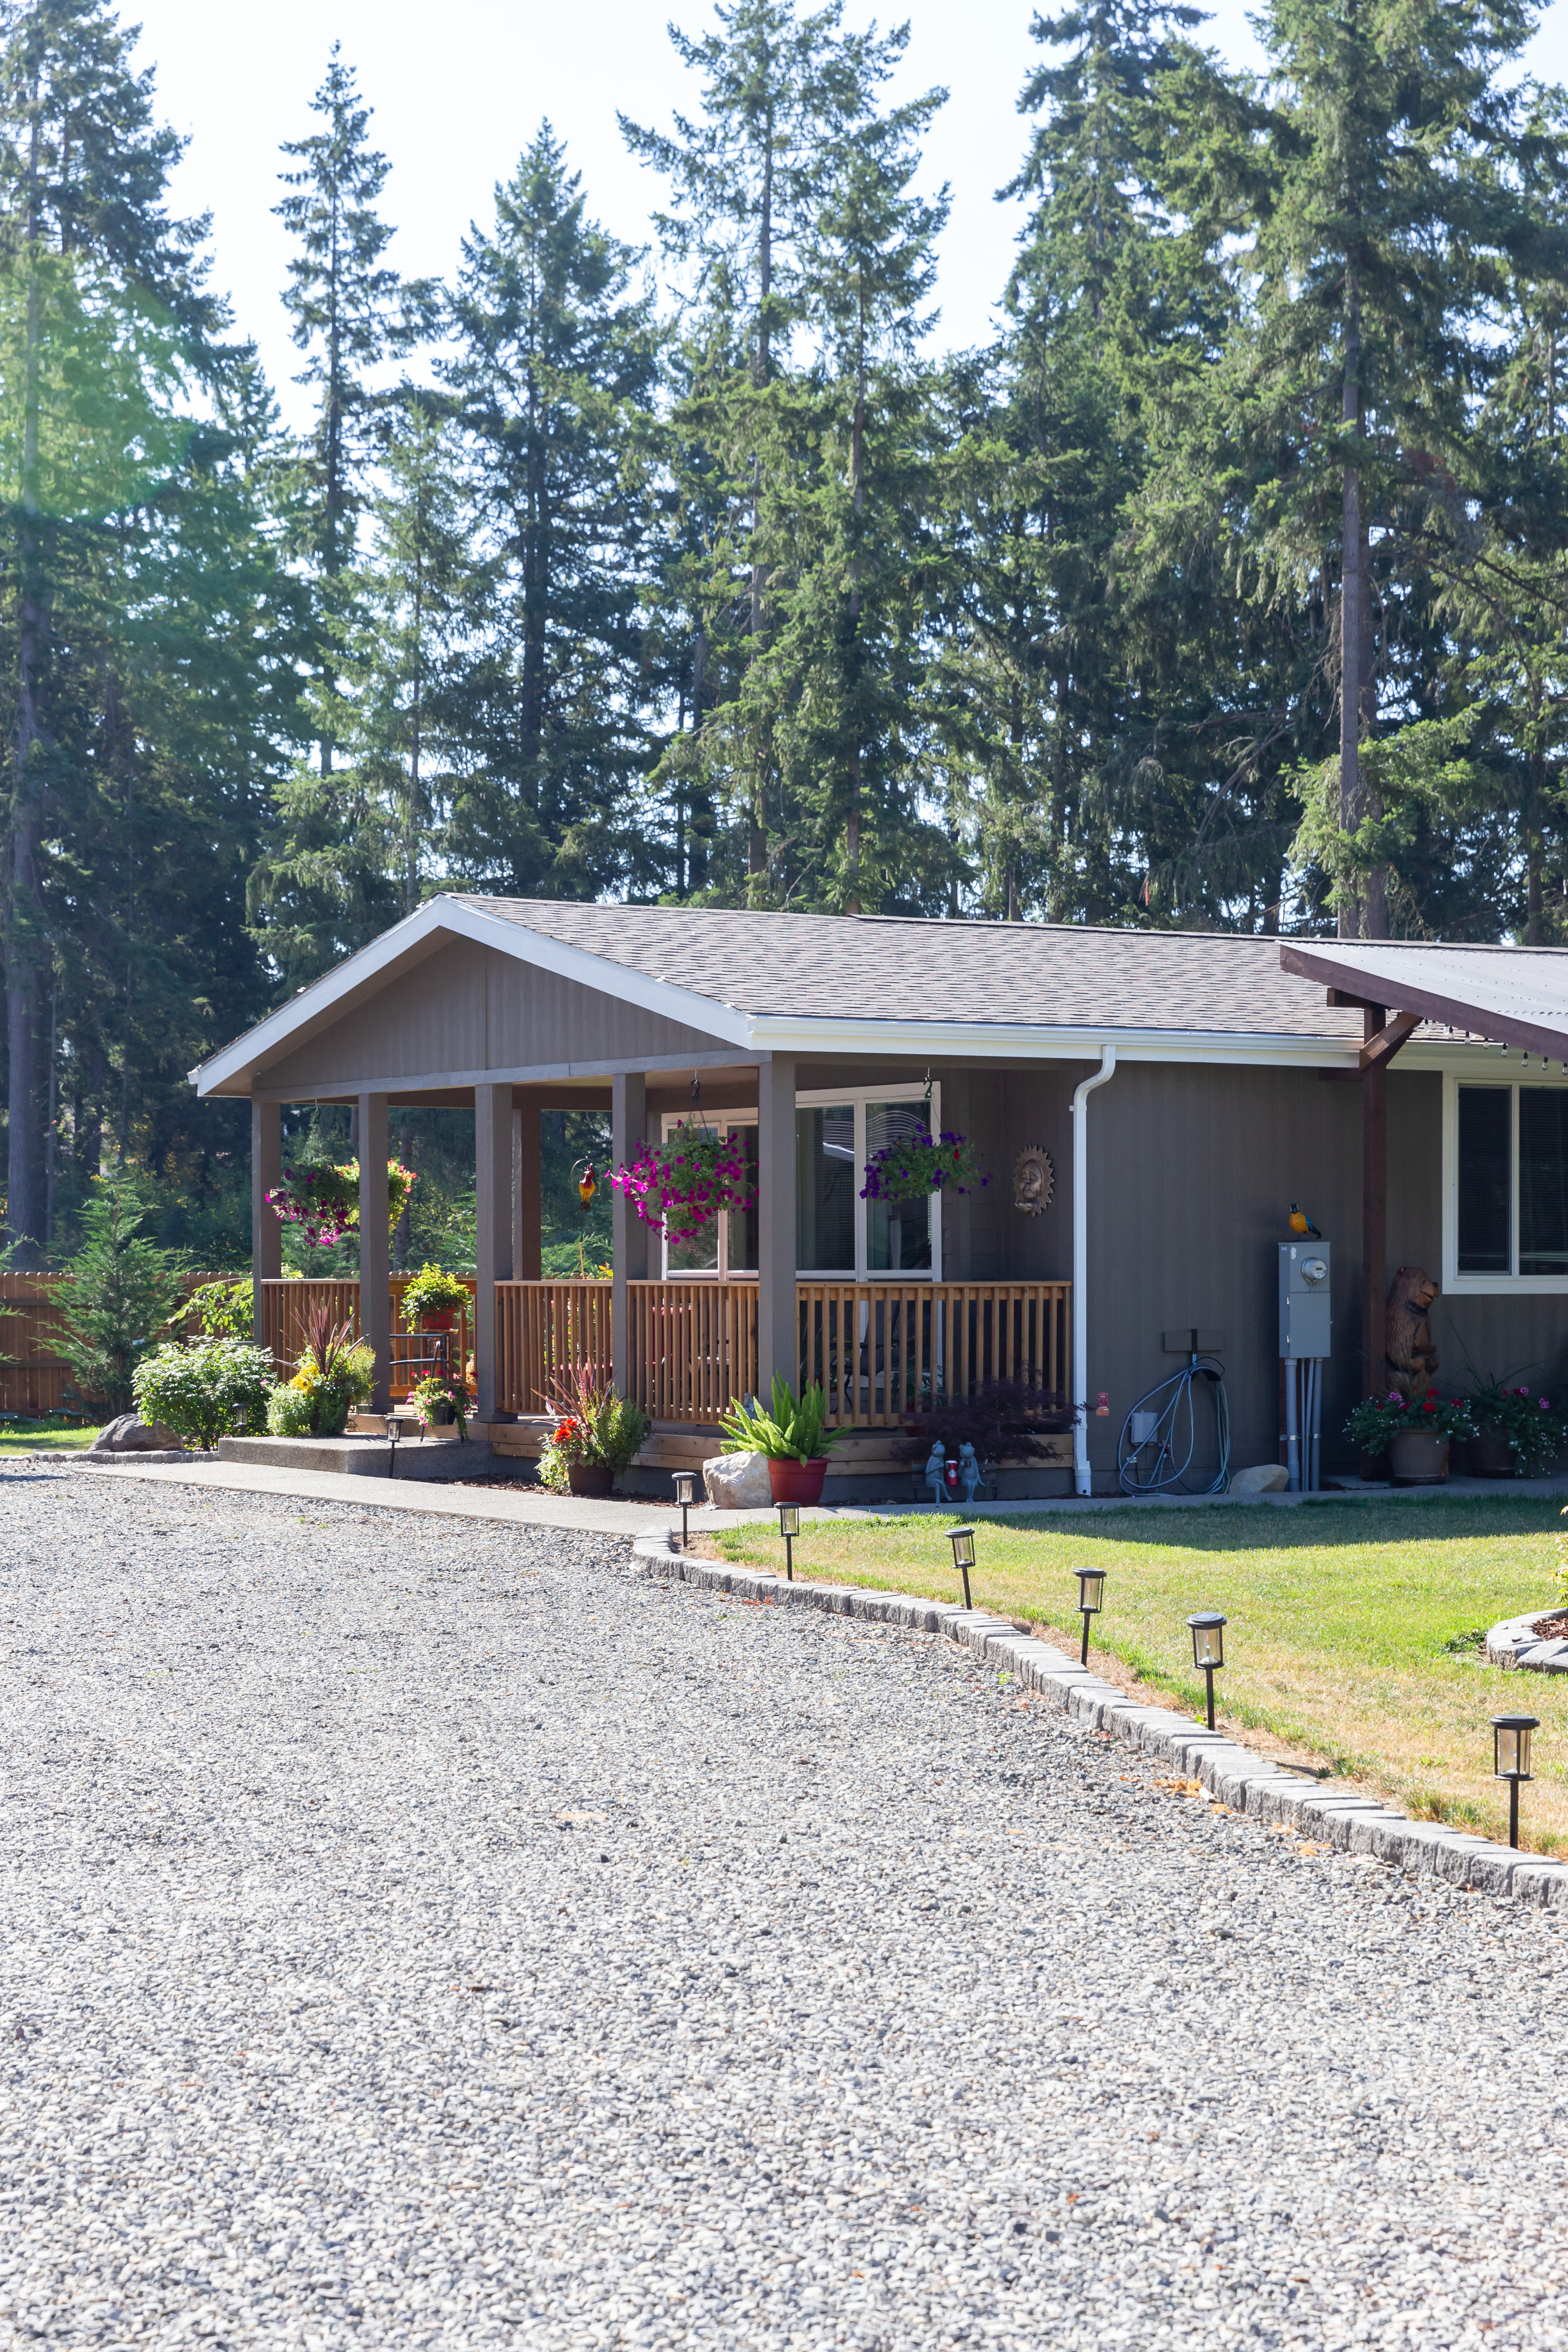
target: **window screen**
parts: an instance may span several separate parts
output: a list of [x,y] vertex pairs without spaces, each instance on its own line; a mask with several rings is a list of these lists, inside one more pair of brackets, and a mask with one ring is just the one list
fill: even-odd
[[1568,1275],[1568,1090],[1520,1087],[1519,1171],[1520,1275]]
[[1511,1090],[1505,1087],[1459,1087],[1458,1092],[1458,1268],[1460,1274],[1510,1274]]

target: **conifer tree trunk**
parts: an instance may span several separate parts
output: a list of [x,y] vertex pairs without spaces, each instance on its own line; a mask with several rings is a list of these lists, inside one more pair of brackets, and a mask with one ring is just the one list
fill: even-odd
[[40,131],[36,104],[29,152],[27,209],[24,231],[27,280],[24,362],[24,424],[18,536],[17,712],[5,911],[5,972],[9,1066],[8,1110],[7,1224],[23,1265],[38,1263],[45,1227],[40,961],[44,937],[38,867],[40,832],[39,788],[47,737],[41,706],[49,622],[38,489],[42,319],[38,266]]

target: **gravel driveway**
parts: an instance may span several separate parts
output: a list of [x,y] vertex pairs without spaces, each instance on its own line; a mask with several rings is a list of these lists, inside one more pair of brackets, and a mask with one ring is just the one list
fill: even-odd
[[926,1637],[632,1581],[617,1541],[14,1467],[0,1472],[0,1647],[6,1674],[0,2345],[820,2347],[1564,2344],[1563,1934],[1555,1916],[1407,1883],[1376,1864],[1316,1854],[1156,1784],[1137,1758],[1016,1700],[967,1654]]

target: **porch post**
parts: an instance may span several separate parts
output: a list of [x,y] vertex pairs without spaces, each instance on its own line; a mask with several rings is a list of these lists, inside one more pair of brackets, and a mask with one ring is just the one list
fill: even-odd
[[476,1416],[481,1423],[494,1419],[497,1404],[497,1307],[494,1284],[512,1278],[512,1118],[510,1084],[486,1084],[475,1087],[477,1252],[477,1289],[475,1320]]
[[796,1271],[796,1228],[795,1057],[776,1056],[758,1067],[759,1266],[758,1384],[763,1402],[770,1400],[774,1372],[782,1373],[793,1389],[800,1375]]
[[265,1345],[263,1282],[281,1277],[281,1225],[265,1196],[281,1181],[280,1139],[280,1104],[251,1099],[251,1203],[254,1296],[253,1337],[256,1346]]
[[[1381,1396],[1384,1390],[1386,1257],[1386,1058],[1369,1064],[1362,1072],[1363,1134],[1363,1397]],[[1368,1004],[1363,1011],[1363,1036],[1370,1041],[1384,1028],[1387,1016],[1384,1008]]]
[[[615,1383],[624,1395],[630,1395],[631,1357],[628,1282],[647,1278],[648,1229],[637,1215],[626,1194],[616,1188],[612,1192],[613,1270],[612,1293],[612,1355]],[[612,1085],[612,1169],[630,1163],[647,1139],[646,1077],[641,1072],[614,1075]]]
[[383,1093],[363,1093],[358,1097],[359,1218],[360,1229],[360,1331],[375,1351],[375,1383],[367,1410],[385,1413],[390,1404],[391,1338],[389,1201],[387,1173],[388,1146],[388,1097]]
[[513,1185],[511,1278],[520,1281],[539,1281],[542,1277],[542,1219],[541,1114],[536,1103],[512,1110],[512,1181]]

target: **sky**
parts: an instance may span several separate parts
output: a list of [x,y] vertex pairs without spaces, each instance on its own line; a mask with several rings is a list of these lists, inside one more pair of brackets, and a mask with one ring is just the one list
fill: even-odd
[[[393,165],[381,208],[398,231],[387,258],[404,276],[450,276],[469,223],[490,219],[492,191],[547,116],[583,177],[590,213],[617,237],[643,246],[664,184],[626,153],[616,113],[666,130],[676,109],[694,111],[698,88],[668,42],[668,18],[698,34],[712,21],[709,0],[269,0],[266,9],[207,0],[142,0],[137,64],[155,68],[158,113],[191,142],[172,191],[179,210],[213,214],[214,284],[232,296],[240,331],[254,337],[291,424],[302,421],[304,398],[289,382],[300,365],[279,299],[290,246],[271,208],[278,200],[279,145],[316,127],[309,105],[336,37],[374,112],[370,133]],[[1035,58],[1029,0],[910,0],[888,9],[846,0],[846,25],[910,21],[911,36],[896,97],[943,84],[951,92],[927,142],[927,185],[951,184],[953,209],[940,253],[938,348],[978,344],[992,333],[1023,210],[994,200],[1024,155],[1028,126],[1016,111],[1017,93]],[[1241,0],[1219,0],[1204,35],[1234,64],[1257,68],[1261,55]],[[1568,0],[1545,11],[1528,63],[1542,77],[1568,80]]]

